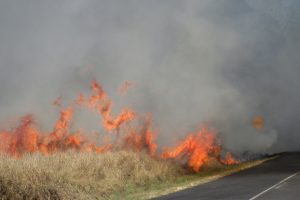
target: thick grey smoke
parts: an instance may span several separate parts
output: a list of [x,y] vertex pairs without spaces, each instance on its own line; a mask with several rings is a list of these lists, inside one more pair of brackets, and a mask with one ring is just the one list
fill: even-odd
[[[122,100],[117,101],[119,105],[131,105],[142,112],[152,112],[156,123],[161,133],[160,142],[169,141],[187,132],[194,130],[203,122],[212,123],[218,130],[226,148],[238,153],[247,151],[257,153],[297,150],[300,148],[300,100],[299,83],[300,18],[300,2],[296,0],[228,0],[224,1],[214,0],[191,1],[172,0],[160,1],[121,0],[93,1],[80,0],[46,1],[30,0],[26,1],[2,0],[0,4],[0,120],[2,125],[22,114],[34,113],[44,127],[52,124],[56,113],[51,106],[52,100],[61,95],[66,101],[75,97],[78,92],[87,90],[91,80],[95,78],[102,83],[110,95],[117,96],[114,92],[122,81],[133,80],[137,86]],[[251,118],[256,115],[263,115],[266,120],[266,127],[259,132],[251,126]],[[91,123],[84,117],[86,125]]]

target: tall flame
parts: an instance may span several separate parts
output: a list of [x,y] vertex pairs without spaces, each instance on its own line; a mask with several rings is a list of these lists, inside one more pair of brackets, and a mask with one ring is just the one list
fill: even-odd
[[[4,130],[0,131],[0,153],[5,153],[16,157],[20,157],[24,154],[29,153],[39,152],[46,155],[56,153],[63,152],[71,149],[84,152],[94,152],[101,153],[118,149],[131,149],[137,151],[145,151],[150,155],[159,159],[170,159],[186,163],[188,167],[197,173],[201,168],[211,157],[215,158],[222,164],[230,165],[238,162],[228,152],[223,160],[221,155],[222,149],[215,130],[205,126],[193,133],[189,134],[174,147],[164,148],[162,153],[158,153],[158,146],[156,142],[157,132],[153,130],[152,121],[151,117],[142,117],[138,115],[129,107],[123,108],[117,116],[112,113],[113,102],[107,95],[102,87],[97,81],[93,81],[91,85],[91,93],[88,97],[81,93],[75,101],[65,108],[61,108],[61,101],[61,96],[53,103],[60,108],[60,115],[51,132],[47,133],[41,132],[35,123],[32,115],[27,115],[21,118],[19,124],[15,130]],[[78,106],[85,107],[97,113],[101,119],[100,123],[109,135],[109,133],[114,133],[115,140],[107,142],[102,141],[102,145],[92,142],[87,139],[85,131],[78,131],[72,132],[71,127],[73,116]],[[131,86],[130,82],[126,82],[121,91],[125,92]],[[136,123],[128,123],[135,120]],[[142,124],[137,123],[142,121]]]

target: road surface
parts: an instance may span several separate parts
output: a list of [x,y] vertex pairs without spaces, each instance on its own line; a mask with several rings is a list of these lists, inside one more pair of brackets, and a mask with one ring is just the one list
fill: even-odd
[[239,172],[212,182],[191,188],[158,198],[156,200],[231,200],[300,200],[300,153],[286,153],[275,159],[266,162],[256,167]]

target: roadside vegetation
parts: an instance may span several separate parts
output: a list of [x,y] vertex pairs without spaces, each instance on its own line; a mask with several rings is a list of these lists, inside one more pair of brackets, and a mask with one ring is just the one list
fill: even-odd
[[259,161],[228,166],[223,166],[212,160],[208,166],[205,166],[201,172],[195,174],[179,165],[165,160],[161,160],[153,158],[144,153],[137,153],[130,151],[120,151],[116,152],[109,152],[101,154],[91,153],[78,153],[72,152],[60,153],[48,156],[44,156],[40,154],[29,154],[17,159],[10,156],[0,155],[0,199],[3,200],[13,199],[17,200],[22,199],[91,199],[146,199],[150,198],[209,181],[254,165],[259,164]]

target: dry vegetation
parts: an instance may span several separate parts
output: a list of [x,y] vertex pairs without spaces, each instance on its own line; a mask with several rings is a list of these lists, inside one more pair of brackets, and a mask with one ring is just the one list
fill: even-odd
[[34,200],[43,199],[128,199],[146,199],[165,194],[210,181],[235,172],[260,164],[263,160],[228,166],[220,165],[220,163],[213,159],[209,160],[199,173],[188,173],[188,170],[177,164],[164,160],[159,160],[149,156],[145,153],[137,153],[130,151],[118,151],[100,154],[92,153],[82,153],[72,152],[60,153],[49,156],[44,156],[40,154],[29,154],[18,159],[5,155],[0,155],[0,200],[6,200],[10,199],[19,200],[30,199]]
[[43,156],[39,154],[27,155],[20,159],[15,159],[4,155],[0,156],[0,199],[90,199],[105,199],[109,198],[111,194],[124,191],[127,187],[147,185],[152,182],[161,182],[173,180],[176,177],[180,176],[183,172],[182,168],[166,161],[162,161],[154,159],[143,153],[138,153],[121,151],[119,152],[109,152],[104,154],[86,153],[73,153],[75,152],[62,153],[50,156]]

